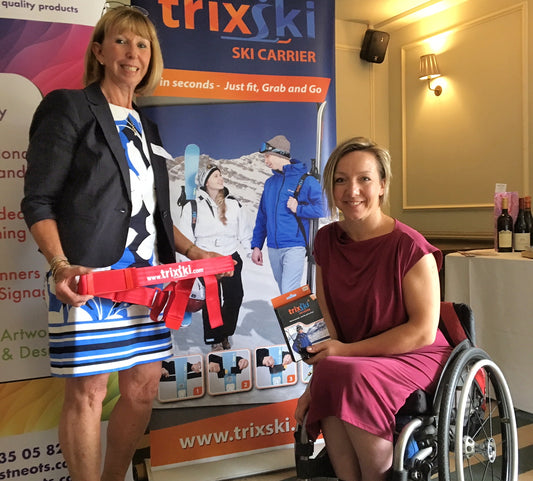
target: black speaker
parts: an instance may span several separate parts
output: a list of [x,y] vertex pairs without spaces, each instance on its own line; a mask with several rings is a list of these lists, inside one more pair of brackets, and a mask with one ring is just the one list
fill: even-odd
[[369,62],[378,63],[382,63],[385,57],[387,46],[389,41],[390,35],[386,32],[368,29],[365,34],[360,54],[360,58]]

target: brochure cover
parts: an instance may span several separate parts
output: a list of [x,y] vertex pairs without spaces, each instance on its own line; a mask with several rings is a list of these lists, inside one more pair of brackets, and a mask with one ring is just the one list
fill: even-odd
[[313,355],[307,352],[306,347],[326,340],[330,338],[327,328],[316,297],[307,284],[299,288],[272,299],[271,301],[286,342],[292,357],[295,362],[303,359],[307,359]]

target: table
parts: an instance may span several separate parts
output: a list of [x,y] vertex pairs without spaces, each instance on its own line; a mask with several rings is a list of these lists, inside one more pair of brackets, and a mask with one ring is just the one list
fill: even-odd
[[475,251],[478,255],[471,257],[466,257],[459,253],[448,254],[445,258],[445,301],[466,303],[472,308],[475,319],[475,327],[478,346],[485,350],[502,371],[509,385],[515,407],[533,413],[533,260],[522,257],[519,253],[497,253],[491,249]]

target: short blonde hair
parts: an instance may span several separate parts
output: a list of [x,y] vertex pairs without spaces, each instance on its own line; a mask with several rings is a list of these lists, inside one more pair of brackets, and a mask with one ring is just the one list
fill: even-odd
[[343,142],[336,147],[329,157],[323,172],[323,190],[328,203],[328,207],[331,217],[335,217],[337,212],[333,195],[334,181],[334,176],[338,162],[347,154],[354,151],[364,151],[373,154],[376,159],[380,180],[384,182],[384,190],[383,194],[380,198],[380,206],[388,201],[390,183],[392,178],[391,165],[391,158],[389,152],[372,141],[363,137],[354,137]]
[[155,89],[159,85],[163,70],[163,59],[160,45],[155,27],[148,17],[139,10],[128,6],[121,6],[109,10],[102,16],[95,27],[85,55],[85,71],[83,80],[84,86],[104,80],[105,68],[99,63],[94,54],[92,48],[94,42],[102,44],[109,31],[115,29],[121,32],[129,31],[150,41],[151,47],[151,57],[147,72],[145,76],[135,89],[136,95],[150,95]]

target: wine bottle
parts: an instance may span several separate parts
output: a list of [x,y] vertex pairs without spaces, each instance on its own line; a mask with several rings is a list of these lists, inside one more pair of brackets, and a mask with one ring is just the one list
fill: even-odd
[[502,197],[501,206],[502,210],[500,215],[497,220],[498,252],[512,252],[513,230],[513,221],[511,216],[508,211],[508,197]]
[[513,243],[514,251],[521,252],[525,250],[529,247],[530,243],[530,230],[527,225],[525,211],[525,200],[523,197],[519,199],[519,209],[518,214],[514,223],[513,232]]
[[531,211],[531,196],[526,196],[525,199],[525,212],[526,222],[530,231],[530,241],[529,245],[533,247],[533,217]]

